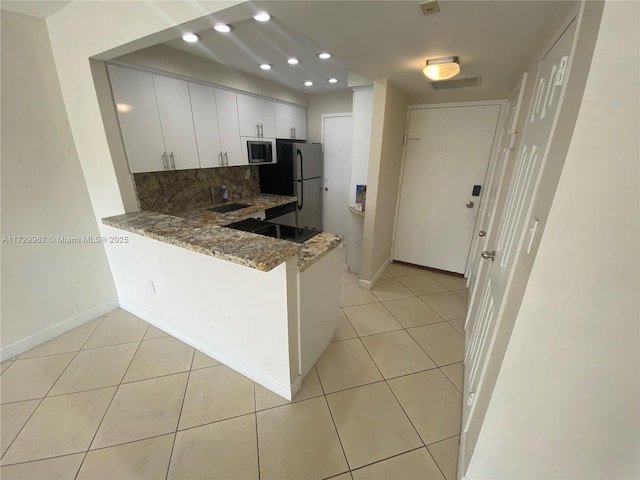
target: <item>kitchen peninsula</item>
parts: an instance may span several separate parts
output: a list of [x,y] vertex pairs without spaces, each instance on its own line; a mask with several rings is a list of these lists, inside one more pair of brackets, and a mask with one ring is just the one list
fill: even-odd
[[339,315],[340,257],[337,248],[342,242],[341,236],[322,232],[301,244],[232,229],[224,226],[266,209],[296,201],[294,197],[261,194],[236,201],[251,206],[228,213],[214,213],[203,207],[172,215],[146,211],[137,211],[103,219],[111,236],[122,238],[121,242],[110,246],[114,260],[121,264],[116,277],[122,307],[164,331],[202,351],[287,399],[291,399],[300,387],[302,381],[331,340]]

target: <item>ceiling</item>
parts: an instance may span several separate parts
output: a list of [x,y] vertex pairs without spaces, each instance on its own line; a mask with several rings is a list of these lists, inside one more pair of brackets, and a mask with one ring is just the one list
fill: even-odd
[[[550,21],[573,3],[565,0],[438,0],[440,12],[424,17],[417,1],[364,1],[267,0],[244,2],[196,22],[201,41],[196,44],[189,44],[181,40],[182,26],[173,30],[175,39],[164,43],[169,46],[284,85],[308,94],[347,89],[349,72],[371,79],[390,78],[410,95],[439,95],[421,72],[426,59],[454,55],[460,57],[461,73],[457,78],[481,77],[481,86],[473,88],[480,98],[502,98],[507,96],[524,61],[530,56]],[[47,18],[66,6],[71,1],[16,1],[2,0],[2,9],[39,17]],[[259,9],[271,13],[272,20],[265,23],[255,22],[252,17]],[[223,35],[212,28],[216,22],[230,23],[233,31]],[[334,56],[329,60],[318,60],[317,53],[321,51],[329,51]],[[295,56],[301,61],[296,67],[286,63],[287,56]],[[268,72],[260,70],[259,63],[269,63],[274,67]],[[315,84],[311,88],[303,86],[304,80],[312,80]],[[328,84],[327,79],[333,77],[339,80],[337,84]]]
[[[352,70],[370,79],[391,78],[409,95],[437,94],[421,72],[426,59],[454,55],[459,56],[462,72],[457,78],[482,76],[481,85],[475,88],[481,96],[499,98],[507,95],[524,60],[528,58],[548,24],[562,6],[566,8],[569,2],[544,0],[528,1],[439,0],[440,13],[424,16],[417,1],[246,1],[211,17],[211,26],[219,21],[232,25],[232,33],[222,34],[211,29],[198,31],[202,41],[190,45],[178,38],[164,44],[276,82],[306,93],[315,93],[346,89],[348,71]],[[262,8],[272,15],[272,21],[261,23],[252,20],[253,13]],[[324,50],[334,55],[329,61],[318,60],[317,53]],[[292,67],[285,62],[289,55],[299,58],[301,63]],[[267,72],[259,70],[259,63],[270,63],[274,68]],[[332,76],[340,81],[333,86],[326,81]],[[308,79],[314,81],[313,87],[304,87],[303,82]]]
[[52,0],[32,0],[28,1],[22,0],[2,0],[1,5],[2,10],[33,16],[44,19],[59,11],[71,2],[71,0],[64,1]]

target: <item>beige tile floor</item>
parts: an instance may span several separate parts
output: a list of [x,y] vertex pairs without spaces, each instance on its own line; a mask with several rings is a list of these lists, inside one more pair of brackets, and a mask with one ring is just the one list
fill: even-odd
[[345,270],[343,274],[341,320],[333,341],[304,382],[292,404],[125,311],[117,310],[2,364],[0,380],[1,447],[0,474],[1,479],[125,479],[129,478],[274,479],[455,479],[461,416],[463,336],[466,290],[461,278],[392,263],[371,292],[357,288],[358,277]]

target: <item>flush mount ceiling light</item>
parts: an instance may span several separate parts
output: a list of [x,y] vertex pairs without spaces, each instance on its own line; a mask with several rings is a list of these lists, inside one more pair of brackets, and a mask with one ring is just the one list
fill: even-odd
[[270,70],[272,67],[272,65],[268,64],[260,64],[260,68],[263,70]]
[[299,61],[297,58],[293,57],[289,58],[288,58],[287,62],[291,65],[296,65],[300,62]]
[[199,36],[196,34],[191,32],[187,32],[183,34],[182,38],[185,42],[192,43],[196,42],[199,40]]
[[325,60],[331,58],[331,54],[327,52],[322,52],[318,54],[318,56],[319,58]]
[[334,84],[338,82],[338,79],[334,78],[329,78],[328,81],[329,83]]
[[304,82],[304,85],[308,87],[312,86],[313,84],[313,82],[309,80],[308,80]]
[[267,12],[263,11],[259,11],[259,12],[255,14],[253,18],[257,21],[260,22],[264,22],[269,21],[271,17],[270,16]]
[[426,61],[426,66],[423,70],[424,75],[428,78],[435,81],[446,80],[452,78],[460,73],[459,57],[455,56],[450,56],[434,59],[430,59]]
[[231,27],[229,25],[222,23],[216,23],[214,27],[215,30],[221,33],[228,33],[231,31]]

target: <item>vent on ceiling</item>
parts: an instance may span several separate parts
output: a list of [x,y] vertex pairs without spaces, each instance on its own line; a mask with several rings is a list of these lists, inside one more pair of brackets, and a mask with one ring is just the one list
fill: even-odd
[[420,2],[419,5],[423,15],[428,15],[436,13],[438,13],[440,10],[439,6],[436,0],[432,0],[430,1]]
[[473,77],[471,78],[467,78],[451,80],[447,80],[434,82],[430,82],[432,86],[435,90],[441,90],[461,88],[474,87],[480,86],[481,77]]

